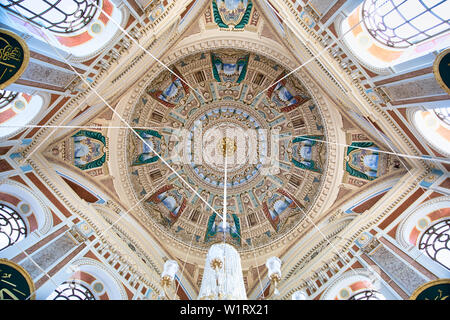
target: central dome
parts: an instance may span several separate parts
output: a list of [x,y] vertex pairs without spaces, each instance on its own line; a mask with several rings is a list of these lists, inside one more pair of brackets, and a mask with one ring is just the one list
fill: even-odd
[[186,122],[187,134],[183,153],[186,166],[186,173],[207,189],[215,190],[218,194],[223,194],[225,168],[227,172],[227,183],[228,193],[241,191],[240,187],[249,188],[252,181],[257,181],[255,178],[261,171],[270,166],[268,152],[267,134],[269,126],[257,113],[246,106],[235,103],[227,103],[225,107],[215,107],[215,102],[199,110],[198,114],[193,114],[192,120]]
[[[176,62],[153,79],[139,98],[130,116],[134,131],[128,130],[126,142],[128,175],[136,199],[150,218],[174,238],[188,245],[203,248],[210,247],[212,243],[226,241],[238,249],[253,248],[267,244],[285,235],[302,220],[313,206],[322,186],[322,178],[327,166],[326,132],[320,109],[302,82],[274,61],[263,56],[241,50],[223,49],[188,56]],[[227,178],[227,214],[225,228],[222,223],[225,171]]]

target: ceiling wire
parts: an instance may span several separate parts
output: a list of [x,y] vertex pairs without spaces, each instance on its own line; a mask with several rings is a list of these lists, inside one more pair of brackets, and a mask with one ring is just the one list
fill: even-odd
[[[149,53],[151,55],[149,52],[147,52],[148,51],[144,48],[141,49],[144,49],[147,53]],[[122,32],[123,30],[126,34],[127,32],[126,31],[122,29]],[[269,88],[274,85],[272,84]],[[130,38],[134,40],[131,36]],[[156,58],[154,59],[158,61]],[[177,77],[179,76],[175,74]],[[361,22],[360,20],[359,24]],[[171,71],[170,68],[169,71]],[[194,89],[193,89],[194,91],[196,90]],[[156,151],[155,154],[157,154]],[[165,67],[168,69],[166,66]],[[94,88],[93,90],[95,91]],[[133,130],[131,127],[130,128]],[[298,67],[297,69],[299,69]],[[182,80],[181,78],[180,80]],[[103,9],[102,10],[103,12]],[[116,22],[116,24],[117,24],[117,23]],[[294,72],[295,72],[295,71],[294,70]],[[172,73],[173,73],[173,72],[172,71]],[[80,75],[80,77],[81,77],[81,76]],[[281,82],[281,79],[280,80]],[[192,88],[192,87],[191,86],[191,88]],[[267,90],[267,89],[266,88],[266,90]],[[144,142],[145,144],[145,141]],[[201,197],[200,196],[200,198],[201,198]],[[208,205],[209,205],[209,204],[208,203]],[[214,209],[213,208],[213,210],[214,210]]]
[[[339,39],[334,40],[327,46],[316,55],[290,72],[286,75],[277,81],[272,84],[268,87],[255,96],[255,99],[261,94],[273,86],[298,70],[310,62],[316,59],[324,52],[333,44],[343,37],[349,32],[358,26],[362,21],[361,19],[358,23],[345,33],[338,38]],[[315,228],[324,238],[324,240],[328,242],[328,244],[332,246],[335,252],[340,259],[342,259],[338,250],[335,249],[334,245],[330,242],[326,236],[324,236],[321,230],[307,214],[305,214],[304,210],[299,207],[302,211],[305,217],[306,217],[311,221]],[[276,14],[283,22],[284,20],[267,0],[263,0],[268,4],[272,10],[272,12]],[[385,5],[388,1],[383,2],[378,8],[380,8]],[[356,272],[350,264],[349,267],[356,275]],[[292,29],[288,24],[288,26],[292,31]],[[303,42],[300,38],[298,39]],[[296,34],[294,30],[294,34]],[[346,261],[345,259],[342,261]],[[284,24],[287,25],[287,23]]]
[[[166,69],[171,70],[166,66],[161,62],[161,61],[157,59],[147,50],[138,43],[134,38],[130,36],[128,32],[121,27],[112,17],[96,4],[91,1],[93,0],[90,0],[92,4],[93,4],[98,8],[121,29],[123,33],[124,33],[135,43],[159,63],[163,65]],[[194,191],[199,198],[209,207],[211,208],[214,213],[218,214],[209,204],[209,203],[202,198],[189,184],[185,181],[166,163],[165,164],[176,173],[178,177],[182,179],[189,188]],[[188,250],[187,253],[187,256],[189,252],[192,245],[193,240],[193,236]],[[261,279],[259,273],[259,269],[257,265],[256,266],[256,267],[258,271],[259,282],[261,283]],[[187,261],[185,261],[181,273],[182,275]],[[256,256],[254,251],[254,256],[255,262],[256,264]],[[157,154],[160,159],[162,159],[162,157],[161,157]],[[194,89],[193,88],[194,92],[198,92]],[[187,84],[190,88],[192,88],[191,86]],[[130,125],[128,124],[124,121],[127,125],[128,126]],[[157,152],[154,152],[152,148],[151,150],[155,153]],[[114,112],[115,110],[111,108]],[[200,93],[199,96],[201,96]]]
[[[226,210],[226,185],[225,183],[224,193],[225,191],[224,200],[224,213],[222,217],[223,221],[224,224],[225,222],[226,216],[225,218]],[[107,104],[106,100],[99,96],[98,94],[94,88],[93,91],[103,100],[104,100],[105,104]],[[74,70],[83,81],[85,80]],[[225,241],[225,227],[224,229],[224,243]],[[169,71],[171,71],[168,67],[164,65]],[[142,138],[140,139],[143,140],[144,143],[148,145]],[[151,150],[156,154],[152,148],[150,147]],[[155,60],[156,60],[161,63],[160,61],[155,58]],[[121,120],[126,123],[122,118]],[[226,172],[225,173],[225,180],[226,178]],[[68,61],[65,59],[63,60],[66,60],[66,64]],[[120,219],[116,221],[117,223]],[[113,110],[109,105],[108,106]],[[130,126],[127,123],[128,127]],[[111,20],[114,20],[111,18],[110,16]],[[144,198],[140,200],[142,201]],[[124,216],[125,216],[124,214],[121,218]],[[137,205],[140,201],[136,204]],[[102,11],[104,10],[102,9],[101,9]],[[116,22],[115,22],[116,24],[118,23]],[[122,31],[124,31],[123,28]],[[68,65],[70,65],[69,62]],[[140,137],[139,134],[138,137]],[[161,156],[160,159],[162,159]],[[201,198],[200,195],[199,198]],[[209,204],[206,202],[205,202],[205,203]],[[157,155],[159,156],[158,153]],[[189,184],[188,186],[190,187]],[[224,169],[226,170],[226,168]],[[56,53],[56,50],[55,51]],[[195,92],[195,89],[194,90]],[[112,225],[111,226],[112,228]]]
[[[40,266],[21,246],[17,244],[22,251],[30,260],[34,264],[51,280],[56,288],[59,285],[54,282],[52,277],[44,270]],[[61,56],[47,38],[47,33],[46,35],[47,30],[41,27],[39,28],[43,29],[45,37],[43,37],[47,43],[72,69],[82,80],[84,80],[81,76],[65,58]],[[39,149],[39,147],[56,131],[53,130],[52,134],[47,135],[35,149],[29,154],[27,156],[23,161],[27,161],[35,151]],[[142,201],[146,198],[144,197],[140,200],[133,206],[124,213],[115,223],[116,223],[120,220],[125,216],[135,207]],[[62,121],[63,122],[70,118],[78,109],[74,108]],[[100,232],[99,237],[106,232],[110,228],[114,225],[112,225],[106,229],[101,233]],[[91,243],[87,245],[85,249],[86,249],[92,246],[95,242],[91,242]],[[89,96],[87,96],[81,103],[86,102]],[[37,28],[34,24],[29,24],[36,30]],[[33,295],[37,290],[37,288],[30,296],[29,298],[33,296]],[[26,19],[23,15],[19,13],[24,19]],[[56,129],[59,126],[52,126]]]
[[[429,157],[424,155],[420,156],[402,155],[396,152],[392,146],[389,142],[379,131],[373,124],[369,122],[369,123],[377,134],[379,135],[384,142],[391,150],[390,154],[396,155],[399,160],[404,167],[407,171],[411,178],[414,178],[414,176],[409,169],[402,159],[399,158],[404,157],[414,158],[422,160],[429,160],[440,159],[437,161],[445,163],[449,163],[449,161],[444,159],[440,158]],[[359,22],[345,33],[335,40],[332,41],[332,44],[336,43],[342,38],[350,31],[362,22],[361,19]],[[267,0],[263,0],[268,3],[274,13],[283,20],[280,16]],[[418,183],[418,187],[424,191],[424,194],[427,194],[427,189],[422,186]],[[414,258],[414,261],[417,261],[418,258],[425,254],[423,251],[419,250],[420,251],[420,255]],[[374,10],[376,10],[383,6],[390,1],[386,1]],[[328,45],[328,46],[318,54],[320,55],[327,49],[332,45]],[[278,82],[282,80],[281,78],[280,80],[271,85],[264,90],[267,90]],[[426,195],[427,200],[431,200],[431,194]],[[308,60],[305,64],[308,63],[316,58],[316,56]],[[438,209],[441,213],[442,213],[442,209]],[[297,36],[301,42],[301,38]],[[295,69],[291,74],[296,71]]]
[[[261,94],[268,90],[292,74],[296,72],[306,65],[320,57],[321,55],[335,44],[337,44],[339,40],[341,40],[346,34],[350,32],[358,26],[364,21],[360,19],[355,25],[348,30],[335,40],[333,40],[320,51],[315,55],[294,69],[290,72],[273,83],[256,95],[255,99]],[[271,4],[268,0],[262,0],[267,3],[272,10],[272,12],[276,14],[283,22],[284,20]],[[289,25],[285,23],[297,37],[303,44],[303,41],[298,35],[296,31]],[[391,0],[387,0],[377,8],[378,10]]]
[[[47,43],[55,52],[58,56],[66,62],[77,76],[103,101],[121,121],[125,123],[127,128],[131,130],[152,152],[156,154],[161,161],[183,182],[187,185],[187,187],[197,195],[199,199],[203,201],[211,210],[217,214],[216,210],[191,186],[180,176],[178,172],[171,167],[159,154],[155,152],[151,146],[127,123],[115,109],[111,107],[107,101],[100,95],[98,93],[87,80],[84,79],[70,63],[66,58],[62,56],[50,42],[46,37],[45,39]],[[127,215],[130,209],[125,213],[105,230],[106,231],[113,227],[117,223],[124,217]],[[110,17],[108,15],[103,9],[101,9],[105,15],[106,15],[113,21],[117,24],[115,20]],[[134,207],[138,205],[142,201],[147,198],[143,197],[140,201],[133,206]],[[45,32],[47,32],[46,28],[39,27]],[[132,40],[134,40],[129,34],[125,32]],[[189,246],[188,254],[192,244],[192,242]],[[25,160],[26,160],[30,157],[28,156]],[[36,28],[33,24],[32,27]],[[73,113],[75,109],[70,113]],[[67,117],[63,120],[65,120],[69,117]],[[193,235],[196,233],[194,231]],[[162,64],[158,59],[158,61]],[[166,69],[168,68],[166,65]],[[185,265],[184,263],[183,269]],[[192,239],[193,242],[193,236]]]
[[[88,125],[84,126],[72,125],[0,125],[0,127],[11,128],[49,128],[72,129],[126,129],[129,127],[123,126],[110,126]],[[441,163],[450,164],[450,159],[435,156],[423,155],[412,155],[378,149],[374,149],[369,147],[355,147],[356,148],[361,150],[374,151],[400,157],[419,160],[436,162]],[[328,141],[324,140],[308,137],[304,139],[306,140],[313,141],[323,143],[336,145],[346,147],[354,147],[348,144]],[[142,130],[152,129],[154,130],[159,129],[163,130],[169,127],[160,127],[134,126],[131,128]]]
[[[152,147],[141,137],[134,131],[131,127],[107,102],[104,98],[100,96],[96,90],[92,88],[92,85],[85,80],[71,65],[65,58],[61,56],[50,42],[46,39],[45,39],[50,46],[54,49],[55,53],[65,60],[65,61],[73,70],[80,78],[84,82],[88,85],[101,100],[127,125],[127,128],[131,129],[143,142],[143,143],[147,145],[151,151],[155,153],[179,178],[193,191],[194,191],[199,198],[217,214],[218,214],[209,204],[209,203],[204,200],[178,173],[166,163],[162,157],[154,151]],[[159,60],[157,59],[150,53],[144,48],[132,37],[111,17],[105,12],[104,13],[103,7],[99,9],[106,15],[127,35],[145,51],[151,55],[155,60],[161,64],[172,73],[174,74],[170,69],[170,68],[165,65]],[[126,215],[124,213],[112,226],[111,224],[110,228],[122,218]],[[259,272],[259,268],[257,268],[259,278],[261,283]],[[96,4],[91,1],[93,4],[99,8],[97,4]],[[135,206],[141,202],[144,198],[138,202]],[[196,90],[189,85],[195,92]],[[189,246],[189,250],[192,244],[192,242]],[[29,155],[25,160],[29,159]],[[37,148],[32,151],[38,150]],[[193,236],[191,241],[193,241]],[[179,76],[175,74],[177,77]],[[225,188],[224,190],[226,190],[226,186]],[[183,273],[183,269],[182,271],[181,273]],[[225,231],[224,234],[225,237]],[[184,270],[184,264],[183,267]]]

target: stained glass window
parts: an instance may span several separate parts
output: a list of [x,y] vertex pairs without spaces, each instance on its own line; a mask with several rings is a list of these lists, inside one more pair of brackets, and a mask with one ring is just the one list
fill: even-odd
[[360,292],[359,292],[350,297],[349,300],[385,300],[385,298],[382,294],[377,291],[373,290],[365,290]]
[[8,247],[21,240],[26,237],[27,230],[26,226],[24,222],[17,212],[13,209],[5,205],[0,204],[0,251]]
[[19,93],[6,90],[0,90],[0,112],[5,107],[12,101],[17,97],[18,94]]
[[100,5],[100,0],[25,0],[0,0],[0,5],[5,8],[34,23],[56,33],[70,33],[75,32],[83,28],[90,23],[96,14],[97,10],[97,5]]
[[95,300],[95,298],[91,291],[87,287],[80,283],[73,281],[69,281],[63,283],[55,289],[55,290],[46,300]]
[[401,48],[405,48],[421,42],[450,30],[449,17],[450,19],[450,1],[444,0],[366,0],[363,5],[362,11],[363,23],[371,35],[380,42],[390,47]]
[[422,236],[419,242],[419,249],[425,251],[428,256],[435,261],[439,263],[445,267],[450,270],[450,218],[439,222],[433,225],[426,230]]
[[448,112],[448,108],[442,108],[438,109],[428,109],[424,111],[420,110],[416,111],[412,119],[418,132],[426,139],[429,144],[435,148],[440,152],[445,155],[450,155],[450,130]]
[[446,107],[448,108],[437,108],[433,109],[434,112],[438,118],[448,126],[450,126],[450,107]]

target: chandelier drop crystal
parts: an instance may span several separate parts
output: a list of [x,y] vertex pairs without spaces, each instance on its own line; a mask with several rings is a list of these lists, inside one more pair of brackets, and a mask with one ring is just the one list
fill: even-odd
[[206,258],[204,273],[198,297],[199,300],[246,300],[247,298],[243,277],[241,265],[241,260],[238,252],[231,245],[224,243],[211,245]]

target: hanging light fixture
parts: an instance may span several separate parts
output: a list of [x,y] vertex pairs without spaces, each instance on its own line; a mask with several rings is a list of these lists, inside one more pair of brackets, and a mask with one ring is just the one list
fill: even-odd
[[161,275],[161,285],[163,289],[163,292],[160,297],[164,299],[169,300],[177,299],[178,297],[176,293],[175,285],[175,276],[179,268],[178,263],[174,260],[167,260],[164,265],[164,269]]
[[299,290],[295,292],[294,292],[291,297],[292,300],[308,300],[308,296],[307,295],[303,290]]
[[267,297],[269,299],[273,298],[275,296],[279,295],[278,286],[278,284],[281,279],[281,260],[277,257],[273,256],[275,257],[268,258],[266,262],[266,266],[268,270],[268,277],[270,281],[269,293]]
[[[198,297],[199,300],[247,300],[247,296],[244,283],[240,256],[238,252],[235,248],[224,241],[223,243],[213,244],[209,249],[206,258],[204,271]],[[175,290],[173,285],[176,272],[178,271],[178,265],[176,261],[172,260],[168,260],[164,265],[164,270],[162,274],[161,284],[164,292],[164,298],[168,299],[172,296],[176,296]],[[266,266],[268,269],[268,276],[270,280],[269,294],[265,299],[270,299],[279,294],[277,287],[281,277],[281,260],[277,257],[272,257],[266,260]],[[222,228],[225,233],[226,228],[227,200],[227,157],[225,152],[224,155],[225,170],[224,179],[224,195],[222,219]]]
[[203,300],[246,300],[247,298],[243,277],[239,253],[231,245],[224,243],[211,245],[206,258],[202,282],[199,292],[198,299]]

